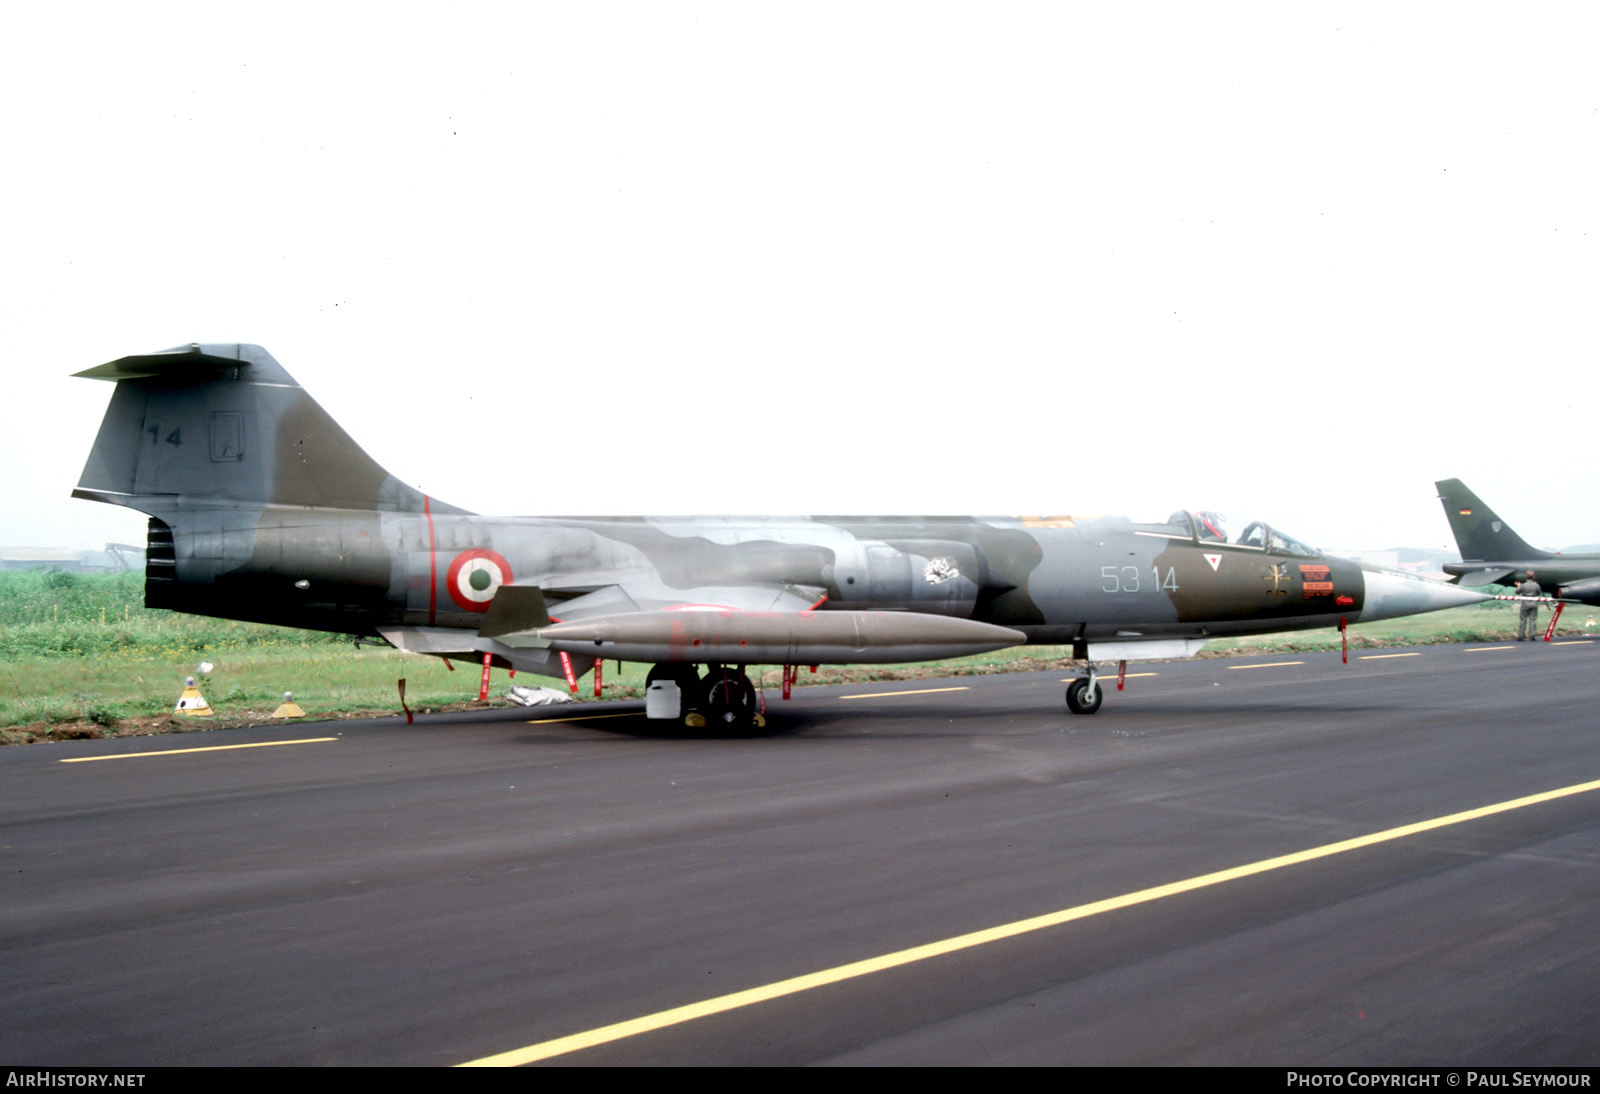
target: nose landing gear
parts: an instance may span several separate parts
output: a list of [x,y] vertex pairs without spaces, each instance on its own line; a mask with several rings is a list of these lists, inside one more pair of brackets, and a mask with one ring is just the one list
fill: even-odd
[[1089,675],[1073,680],[1066,690],[1066,703],[1070,711],[1075,714],[1093,714],[1100,708],[1104,696],[1092,668]]
[[[1066,702],[1070,711],[1075,714],[1092,714],[1098,711],[1103,701],[1103,692],[1099,684],[1094,664],[1090,661],[1087,668],[1087,675],[1076,679],[1070,683],[1066,693]],[[1126,676],[1127,660],[1118,660],[1117,667],[1116,687],[1119,692],[1123,690]]]

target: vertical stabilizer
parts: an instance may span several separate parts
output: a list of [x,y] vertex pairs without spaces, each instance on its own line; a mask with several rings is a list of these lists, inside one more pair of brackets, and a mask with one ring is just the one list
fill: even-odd
[[[262,347],[247,344],[191,345],[155,353],[121,358],[77,375],[115,381],[116,389],[74,496],[124,505],[159,516],[175,509],[233,503],[400,512],[422,512],[425,498],[419,491],[398,481],[377,465]],[[434,502],[433,511],[459,511]]]
[[1458,479],[1436,481],[1436,488],[1463,560],[1470,562],[1522,561],[1552,557],[1549,553],[1531,547]]

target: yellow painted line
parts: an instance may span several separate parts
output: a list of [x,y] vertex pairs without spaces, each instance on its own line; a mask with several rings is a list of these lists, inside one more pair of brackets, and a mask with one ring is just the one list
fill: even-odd
[[1357,659],[1384,659],[1406,657],[1420,656],[1420,652],[1411,652],[1409,653],[1401,653],[1385,655],[1359,655]]
[[1289,662],[1282,662],[1251,664],[1227,666],[1229,670],[1237,670],[1270,667],[1284,667],[1304,664],[1304,661],[1293,661]]
[[1587,644],[1592,644],[1594,640],[1592,639],[1582,639],[1578,640],[1557,641],[1550,644],[1554,645]]
[[1599,779],[1373,833],[1125,894],[764,985],[467,1062],[459,1066],[515,1066],[546,1059],[839,982],[1176,895],[1558,799],[1600,789]]
[[[1156,672],[1144,672],[1142,673],[1129,673],[1125,674],[1124,679],[1130,679],[1142,677],[1150,677],[1158,675]],[[1110,673],[1101,673],[1098,678],[1103,680],[1113,678],[1114,674]],[[1063,679],[1058,682],[1063,683],[1073,683],[1079,678],[1073,678]]]
[[957,686],[938,688],[895,691],[883,693],[853,694],[841,695],[839,699],[859,699],[876,698],[907,695],[914,695],[969,690],[969,686]]
[[644,713],[641,711],[630,711],[632,712],[596,714],[589,715],[583,714],[576,714],[562,717],[530,720],[525,724],[545,724],[550,723],[625,717],[638,717]]
[[1463,652],[1479,652],[1510,649],[1515,647],[1508,645],[1502,646],[1468,648]]
[[318,738],[212,746],[96,756],[65,758],[58,762],[67,763],[90,762],[130,758],[140,758],[255,748],[261,748],[337,741],[337,737]]

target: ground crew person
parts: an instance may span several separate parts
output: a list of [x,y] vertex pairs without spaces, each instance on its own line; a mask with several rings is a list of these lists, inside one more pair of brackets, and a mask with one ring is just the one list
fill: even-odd
[[[1519,620],[1517,640],[1537,641],[1537,626],[1538,604],[1532,601],[1524,601],[1519,604]],[[1540,597],[1541,589],[1534,576],[1534,571],[1528,570],[1524,581],[1516,589],[1517,595],[1525,597]]]

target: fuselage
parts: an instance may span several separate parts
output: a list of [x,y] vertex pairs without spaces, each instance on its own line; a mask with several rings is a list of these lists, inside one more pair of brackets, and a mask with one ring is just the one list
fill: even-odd
[[1192,522],[1137,524],[1125,518],[821,517],[497,518],[471,515],[240,505],[174,511],[172,527],[153,521],[149,567],[152,604],[201,614],[368,635],[393,626],[476,629],[501,584],[538,585],[558,618],[561,604],[621,587],[635,608],[732,602],[748,607],[751,588],[788,593],[793,603],[825,610],[905,611],[978,620],[1017,629],[1033,644],[1258,633],[1332,625],[1417,611],[1441,586],[1302,548],[1277,549],[1270,534],[1251,544],[1208,539]]
[[[74,495],[142,510],[150,516],[146,603],[189,612],[384,638],[403,647],[446,656],[475,654],[492,637],[497,657],[540,625],[622,618],[629,632],[662,624],[651,613],[706,606],[736,612],[848,612],[853,619],[796,625],[819,636],[821,647],[870,645],[877,633],[885,649],[974,648],[1014,642],[1088,644],[1280,631],[1424,611],[1478,599],[1472,594],[1327,556],[1257,521],[1232,538],[1212,511],[1178,511],[1162,522],[1137,523],[1121,517],[729,517],[503,518],[478,516],[429,497],[385,472],[262,347],[242,343],[192,346],[118,359],[79,374],[117,385]],[[809,647],[780,620],[738,640],[737,649],[783,647],[796,664]],[[481,627],[506,587],[537,587],[543,608],[531,612],[522,593],[503,599],[491,636]],[[918,634],[858,618],[868,612],[901,612],[927,621]]]
[[[1117,517],[732,517],[501,518],[478,516],[429,497],[385,471],[259,345],[192,345],[123,357],[78,374],[116,384],[74,496],[138,509],[150,516],[145,603],[200,614],[382,638],[404,651],[566,677],[570,684],[602,658],[650,662],[647,690],[667,692],[668,716],[751,724],[757,697],[742,666],[818,664],[931,660],[1031,643],[1071,644],[1073,656],[1089,662],[1187,656],[1212,635],[1264,633],[1383,618],[1473,602],[1481,595],[1329,557],[1257,521],[1231,540],[1215,512],[1182,510],[1148,525]],[[1099,703],[1092,670],[1069,691],[1068,708],[1091,713]]]

